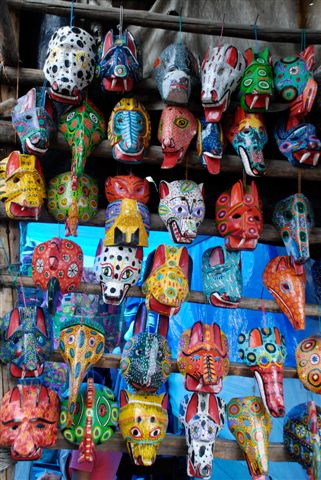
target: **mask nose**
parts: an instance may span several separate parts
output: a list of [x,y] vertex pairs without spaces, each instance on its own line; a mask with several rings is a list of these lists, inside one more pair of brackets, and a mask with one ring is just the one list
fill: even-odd
[[23,457],[28,457],[36,448],[35,444],[32,437],[29,432],[29,427],[28,422],[25,418],[22,423],[18,428],[18,432],[15,439],[12,447],[16,454]]
[[175,147],[175,143],[172,137],[165,137],[162,142],[162,148],[173,148]]

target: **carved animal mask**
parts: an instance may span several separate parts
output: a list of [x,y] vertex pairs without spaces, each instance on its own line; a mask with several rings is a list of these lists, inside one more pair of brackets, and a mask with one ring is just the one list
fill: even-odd
[[314,217],[312,208],[309,201],[306,196],[300,193],[297,193],[282,200],[277,203],[274,210],[272,219],[273,223],[279,232],[286,248],[287,254],[293,258],[295,264],[300,265],[305,263],[310,258],[309,247],[309,234],[311,229],[314,225]]
[[53,391],[43,386],[37,385],[18,385],[4,395],[0,409],[0,446],[11,448],[11,456],[14,461],[25,460],[29,461],[38,460],[42,454],[42,448],[47,448],[52,446],[56,443],[59,417],[59,399],[57,394]]
[[283,389],[283,367],[287,354],[285,346],[285,340],[277,327],[272,328],[255,328],[245,333],[241,333],[238,338],[239,350],[239,354],[242,359],[254,374],[258,384],[263,403],[269,414],[275,417],[282,417],[285,413]]
[[268,47],[261,52],[255,53],[253,49],[250,48],[245,51],[246,66],[240,87],[240,103],[243,110],[247,112],[263,112],[268,110],[274,87],[273,80],[272,64]]
[[48,309],[50,313],[55,313],[60,293],[64,295],[71,292],[77,288],[81,280],[83,271],[83,253],[81,248],[74,242],[56,237],[53,238],[36,246],[32,258],[32,277],[35,285],[48,292],[47,297]]
[[187,105],[191,92],[191,88],[196,86],[199,80],[199,67],[198,62],[190,50],[182,43],[172,43],[165,48],[159,57],[155,60],[153,73],[156,81],[159,92],[163,101],[168,104]]
[[177,163],[181,163],[190,144],[197,131],[197,121],[193,114],[185,107],[171,106],[165,106],[162,113],[160,120],[158,132],[158,139],[161,144],[164,158],[161,168],[167,169],[176,166]]
[[120,404],[119,425],[121,433],[125,441],[130,458],[135,465],[146,466],[150,466],[155,462],[157,451],[166,433],[168,422],[167,406],[168,402],[168,394],[157,395],[140,393],[131,394],[125,390],[121,390],[120,395]]
[[94,462],[94,445],[104,443],[110,439],[114,433],[116,429],[118,421],[118,406],[112,390],[104,386],[93,383],[93,379],[89,378],[86,385],[84,382],[80,387],[76,402],[75,411],[71,425],[68,425],[68,398],[62,401],[60,417],[60,428],[64,437],[68,442],[79,445],[79,462]]
[[185,386],[186,390],[205,393],[219,393],[222,389],[224,377],[228,374],[229,367],[228,342],[224,333],[216,323],[209,325],[199,321],[194,324],[192,328],[184,331],[179,340],[179,350],[177,362],[179,371],[185,376]]
[[286,256],[280,256],[272,259],[265,268],[263,275],[263,283],[276,300],[280,308],[290,321],[295,330],[305,329],[305,295],[306,277],[303,269],[301,274],[297,272],[290,257]]
[[101,284],[102,298],[105,304],[119,305],[123,302],[130,287],[136,285],[139,280],[142,267],[143,251],[142,247],[137,247],[115,246],[104,247],[101,239],[96,252],[94,268],[97,281]]
[[100,359],[104,352],[105,341],[104,334],[104,329],[96,322],[89,319],[81,318],[75,319],[64,323],[60,330],[60,336],[59,347],[62,357],[69,367],[69,386],[68,409],[66,413],[67,417],[67,427],[71,426],[73,416],[77,413],[76,404],[78,394],[80,386],[89,368],[96,363]]
[[146,297],[146,308],[162,315],[176,315],[180,309],[181,305],[186,299],[189,293],[189,279],[192,272],[192,261],[185,247],[181,247],[167,246],[161,243],[157,248],[148,258],[145,274],[145,279],[142,290]]
[[43,70],[46,79],[50,85],[50,97],[54,100],[58,102],[75,105],[80,104],[83,98],[84,89],[90,84],[93,79],[95,68],[95,40],[90,34],[81,28],[65,26],[60,28],[54,33],[49,42],[48,46],[46,59]]
[[178,180],[171,182],[161,181],[159,186],[160,200],[158,211],[160,217],[163,221],[169,233],[173,242],[181,244],[191,243],[196,238],[198,228],[204,219],[205,213],[205,206],[203,188],[203,184],[198,184],[189,180]]
[[103,91],[122,92],[120,93],[129,92],[133,89],[135,83],[139,81],[141,77],[140,53],[134,37],[127,29],[121,34],[114,34],[113,30],[109,30],[99,48],[98,55],[98,62],[96,70],[96,76],[99,80]]
[[237,306],[242,296],[242,289],[241,254],[237,251],[228,251],[224,245],[208,249],[203,253],[202,262],[202,268],[203,290],[208,302],[217,307],[226,307],[233,308]]
[[234,116],[230,116],[229,121],[226,122],[225,130],[225,134],[227,138],[231,143],[238,155],[242,160],[244,169],[249,176],[257,176],[264,175],[266,170],[263,153],[263,149],[268,139],[266,130],[264,124],[263,116],[258,113],[245,113],[241,107],[237,107]]
[[207,51],[201,67],[202,79],[202,90],[201,99],[204,109],[205,117],[207,122],[219,122],[223,114],[228,107],[233,93],[238,87],[245,69],[245,61],[241,52],[235,47],[231,45],[224,45],[222,46],[209,48]]
[[23,152],[27,154],[39,156],[45,155],[49,147],[50,142],[56,132],[56,127],[53,118],[53,108],[44,89],[40,89],[32,88],[27,94],[19,98],[17,104],[12,111],[12,122],[21,142]]
[[210,479],[212,474],[212,464],[216,438],[223,427],[225,422],[225,402],[219,397],[213,394],[199,393],[194,393],[184,397],[180,406],[179,419],[184,428],[185,432],[187,448],[187,473],[188,477]]
[[112,152],[114,159],[126,163],[139,163],[143,160],[144,152],[149,146],[151,134],[151,126],[149,114],[141,102],[135,98],[123,98],[116,105],[112,111],[108,124],[108,139],[112,147]]
[[203,117],[198,123],[197,144],[197,151],[201,165],[208,170],[209,173],[214,174],[220,173],[220,163],[223,153],[223,132],[220,124],[207,122]]
[[318,394],[321,394],[321,337],[317,335],[308,337],[301,341],[296,348],[295,354],[298,376],[305,388]]
[[216,202],[216,223],[219,234],[224,237],[225,245],[228,250],[254,250],[256,246],[263,228],[263,217],[261,203],[256,185],[253,180],[250,185],[244,185],[241,179],[232,186],[230,190],[223,192],[218,198]]
[[10,365],[10,373],[15,378],[38,377],[42,374],[44,367],[44,363],[53,346],[53,336],[51,320],[47,313],[41,307],[33,307],[21,307],[15,308],[9,313],[4,316],[1,322],[1,342],[0,357],[2,362]]
[[13,151],[9,156],[0,161],[0,199],[4,204],[7,216],[19,220],[23,220],[30,218],[38,220],[43,203],[46,197],[45,184],[40,163],[35,156],[22,154],[17,151]]
[[253,480],[263,479],[268,473],[268,441],[271,429],[271,418],[260,397],[252,396],[242,397],[232,398],[227,405],[227,411],[228,425],[230,430],[235,437],[239,447],[243,450],[250,474]]
[[85,164],[87,159],[90,155],[95,146],[101,143],[105,137],[106,125],[103,115],[91,101],[87,100],[79,106],[60,117],[59,129],[71,148],[72,152],[71,171],[72,171],[73,185],[77,186],[78,180],[81,184],[81,178],[84,173]]
[[98,207],[98,187],[96,181],[91,177],[85,174],[81,176],[75,189],[73,189],[72,172],[65,172],[51,179],[48,188],[48,212],[59,222],[65,221],[65,236],[77,236],[78,222],[86,223],[97,213]]
[[156,392],[168,379],[171,369],[171,353],[166,338],[168,330],[168,317],[164,316],[160,316],[158,322],[158,327],[156,333],[151,333],[146,329],[147,317],[147,311],[144,304],[140,304],[135,318],[133,335],[125,344],[120,364],[120,368],[127,383],[135,390],[147,392]]

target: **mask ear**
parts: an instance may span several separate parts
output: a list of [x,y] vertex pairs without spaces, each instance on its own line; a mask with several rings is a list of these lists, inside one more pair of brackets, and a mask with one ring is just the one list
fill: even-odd
[[205,56],[202,62],[201,67],[203,69],[206,62],[207,62],[209,55],[209,49],[207,49],[206,52]]
[[251,190],[254,202],[257,205],[259,205],[259,199],[258,190],[255,182],[253,180],[251,183]]
[[203,199],[204,199],[205,192],[204,183],[202,183],[198,185],[199,188],[201,192]]
[[162,407],[166,410],[168,405],[168,400],[169,398],[167,393],[164,393],[161,397],[161,403]]
[[214,267],[218,265],[224,265],[225,261],[225,257],[224,252],[222,247],[218,246],[219,247],[214,247],[211,252],[209,258],[209,265],[212,267]]
[[216,395],[209,395],[208,410],[207,414],[214,419],[215,423],[218,425],[222,424],[221,423],[221,420],[219,416],[218,405],[217,406],[218,400],[215,396]]
[[243,184],[242,180],[240,180],[232,186],[231,193],[231,204],[233,205],[238,204],[243,202]]
[[288,257],[282,256],[281,256],[276,268],[276,272],[279,272],[284,271],[288,269],[287,258]]
[[274,331],[275,341],[277,345],[282,345],[281,335],[279,329],[276,327],[274,327]]
[[313,68],[315,61],[315,50],[313,45],[311,45],[306,48],[306,49],[302,51],[299,55],[305,62],[309,71],[311,71]]
[[159,334],[160,335],[166,338],[168,333],[169,323],[169,317],[165,315],[160,315],[158,321],[158,328],[157,330]]
[[126,406],[129,401],[129,399],[128,392],[125,390],[121,390],[120,393],[120,408]]
[[136,251],[135,258],[141,261],[142,261],[143,257],[143,247],[137,247]]
[[169,195],[170,189],[169,185],[166,181],[162,180],[161,181],[159,187],[159,189],[160,199],[162,199]]
[[267,62],[271,64],[271,58],[269,53],[269,49],[267,48],[266,48],[261,52],[260,57],[262,58]]
[[41,385],[41,387],[39,389],[37,401],[37,405],[39,405],[41,403],[50,404],[50,399],[48,389],[43,385]]
[[254,328],[256,329],[251,330],[249,337],[249,347],[252,348],[254,348],[263,345],[263,343],[261,333],[259,329],[258,328]]
[[135,335],[144,332],[146,328],[147,316],[147,310],[145,304],[146,303],[141,303],[138,308],[135,319],[134,325],[134,329],[133,334]]
[[197,345],[202,342],[203,342],[203,326],[202,322],[199,321],[194,323],[192,328],[191,331],[189,343],[189,346],[190,348]]
[[130,50],[135,58],[137,55],[137,53],[134,38],[130,32],[128,31],[126,31],[127,45]]
[[104,41],[101,57],[103,58],[106,54],[109,49],[110,49],[113,44],[113,32],[111,29],[106,35]]
[[246,50],[244,54],[245,60],[247,65],[250,65],[253,61],[254,56],[253,52],[254,51],[250,48]]
[[38,328],[43,334],[47,336],[48,335],[45,322],[45,318],[43,309],[39,307],[37,307],[36,310],[36,323]]
[[10,177],[20,166],[20,162],[19,153],[18,151],[13,151],[9,156],[8,158],[6,170],[6,177]]
[[100,240],[97,247],[96,253],[96,257],[100,255],[101,255],[101,254],[103,250],[103,241],[101,238]]
[[222,347],[222,336],[221,338],[222,332],[218,324],[214,323],[212,326],[214,339],[215,344],[219,351],[220,352],[222,352],[223,348]]
[[10,398],[10,403],[13,402],[19,402],[19,403],[21,407],[21,392],[18,385],[12,391]]
[[16,308],[11,311],[9,323],[7,331],[6,338],[9,339],[14,333],[20,325],[20,313],[18,308]]
[[232,46],[230,46],[227,50],[225,54],[225,59],[224,57],[225,62],[233,68],[235,69],[237,65],[238,57],[238,52],[236,48]]
[[197,415],[198,409],[198,397],[197,393],[193,393],[188,404],[187,409],[185,415],[185,419],[186,423],[189,423],[192,418]]

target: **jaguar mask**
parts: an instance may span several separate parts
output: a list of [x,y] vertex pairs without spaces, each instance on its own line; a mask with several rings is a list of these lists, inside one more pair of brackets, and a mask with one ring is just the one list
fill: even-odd
[[121,390],[120,395],[120,404],[119,425],[121,433],[125,441],[130,458],[135,465],[146,466],[150,466],[155,462],[157,451],[166,433],[168,422],[167,406],[168,402],[168,394],[154,395],[153,394],[147,395],[143,393],[138,393],[132,394],[125,390]]
[[159,187],[160,201],[158,209],[159,215],[170,234],[172,241],[179,244],[189,244],[196,238],[198,228],[204,219],[205,215],[205,206],[203,188],[203,184],[198,184],[189,180],[177,180],[172,182],[161,181]]
[[177,360],[178,370],[185,376],[185,390],[203,393],[212,393],[216,394],[221,391],[224,377],[228,374],[229,366],[228,343],[227,339],[224,333],[216,323],[209,325],[199,321],[194,324],[192,328],[184,331],[179,340],[179,351]]
[[223,153],[223,132],[220,123],[210,123],[203,118],[198,122],[197,145],[197,151],[201,165],[211,174],[216,174],[220,173],[220,164]]
[[285,346],[285,340],[276,326],[272,328],[255,328],[245,333],[241,333],[238,338],[239,350],[239,354],[242,359],[254,374],[258,384],[263,403],[269,414],[275,417],[284,417],[285,411],[283,389],[283,367],[287,354]]
[[317,394],[321,394],[321,336],[313,335],[302,340],[298,345],[295,352],[296,361],[298,377],[303,384],[305,388]]

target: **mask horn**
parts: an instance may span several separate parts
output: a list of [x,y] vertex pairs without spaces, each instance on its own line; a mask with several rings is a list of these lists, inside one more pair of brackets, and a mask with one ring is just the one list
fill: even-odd
[[47,302],[48,310],[51,315],[55,314],[58,305],[60,293],[60,285],[58,279],[55,277],[51,277],[48,283],[47,298]]

